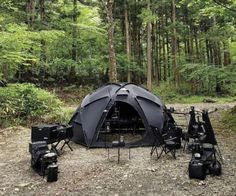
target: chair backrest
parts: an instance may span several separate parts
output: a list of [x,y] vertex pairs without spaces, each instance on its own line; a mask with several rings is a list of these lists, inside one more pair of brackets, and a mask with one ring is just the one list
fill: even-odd
[[67,126],[63,125],[59,127],[58,126],[57,133],[58,133],[56,138],[60,141],[60,140],[71,139],[73,136],[73,129],[71,125]]
[[213,145],[217,145],[217,141],[215,137],[214,131],[210,121],[209,116],[207,111],[203,111],[202,115],[202,119],[204,122],[206,133],[206,140],[205,138],[204,143],[208,143]]
[[165,141],[163,136],[160,130],[156,127],[152,127],[152,129],[153,133],[156,138],[154,139],[157,139],[160,145],[165,144]]
[[188,127],[188,131],[187,132],[190,137],[195,134],[195,130],[196,131],[194,127],[196,124],[196,118],[195,111],[194,107],[191,107],[191,111],[189,112],[190,116],[189,124]]

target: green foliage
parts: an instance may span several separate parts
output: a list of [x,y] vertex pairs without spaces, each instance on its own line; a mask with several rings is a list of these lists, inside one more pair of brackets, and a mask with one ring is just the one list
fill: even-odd
[[181,96],[179,94],[176,89],[167,82],[166,83],[162,83],[158,86],[155,86],[153,89],[153,93],[161,98],[161,100],[163,100],[168,103],[173,102],[179,102],[181,100]]
[[223,117],[223,121],[224,123],[227,127],[228,128],[231,130],[236,132],[236,107],[234,107],[234,108],[224,113]]
[[[75,24],[71,17],[74,15],[73,1],[55,1],[52,3],[45,1],[46,16],[42,23],[39,11],[36,9],[34,14],[35,18],[33,28],[25,23],[27,20],[25,10],[26,2],[22,1],[15,3],[9,0],[4,0],[0,7],[2,11],[0,15],[0,77],[12,82],[18,81],[21,82],[31,82],[41,84],[69,83],[73,82],[82,83],[97,83],[104,74],[108,64],[108,59],[106,53],[107,42],[106,41],[106,32],[101,24],[97,9],[92,7],[87,7],[78,3],[77,14],[77,21]],[[72,59],[72,46],[75,41],[77,48],[77,60]],[[96,74],[97,78],[86,81],[91,74]],[[76,34],[72,37],[75,30]]]
[[54,123],[52,122],[66,124],[69,122],[75,111],[76,107],[62,106],[60,109],[55,112],[50,113],[46,115],[41,119],[41,123],[44,122],[45,122]]
[[85,86],[69,85],[71,86],[66,86],[62,88],[59,88],[53,89],[53,93],[54,91],[60,99],[64,101],[67,105],[74,105],[76,107],[80,104],[83,98],[88,94],[92,93],[96,87],[89,86]]
[[142,9],[142,11],[140,15],[139,16],[145,23],[150,22],[152,22],[156,20],[156,16],[152,13],[152,10],[148,9]]
[[59,110],[62,103],[56,96],[46,91],[39,88],[32,84],[10,84],[6,87],[0,87],[0,107],[1,125],[4,125],[4,123],[17,123],[27,121],[33,121],[41,119],[47,115],[56,115]]
[[230,93],[231,95],[235,95],[236,74],[236,69],[234,65],[229,65],[225,67],[219,67],[215,65],[210,65],[193,63],[191,64],[183,64],[180,69],[180,72],[183,79],[183,81],[192,82],[193,84],[193,93],[202,94],[212,94],[215,92],[215,88],[216,80],[220,83],[222,83],[222,86],[225,92],[226,93]]
[[205,100],[213,100],[218,103],[232,102],[236,100],[235,96],[208,96],[204,95],[198,96],[192,94],[191,91],[191,90],[187,83],[186,82],[184,87],[182,83],[181,90],[178,90],[171,85],[170,82],[164,82],[166,83],[162,83],[159,85],[155,85],[153,89],[153,93],[161,98],[165,103],[165,104],[172,103],[198,103],[205,102]]
[[[146,82],[146,72],[147,58],[146,54],[147,38],[146,23],[150,22],[152,26],[153,81],[157,83],[170,80],[170,85],[174,83],[175,74],[173,68],[172,43],[173,29],[175,27],[178,41],[178,53],[177,58],[181,76],[180,88],[168,87],[170,92],[163,96],[168,100],[175,99],[178,93],[186,96],[191,94],[202,95],[215,95],[217,83],[221,85],[222,93],[236,95],[236,65],[235,26],[235,13],[211,0],[184,0],[176,1],[176,22],[173,26],[172,11],[172,2],[168,0],[154,1],[127,1],[128,20],[131,50],[131,59],[127,61],[124,12],[125,8],[123,0],[116,0],[113,11],[114,21],[114,44],[116,55],[118,75],[118,80],[122,82],[127,80],[127,69],[131,71],[131,81],[141,84]],[[107,34],[107,17],[106,10],[102,1],[87,1],[91,6],[87,6],[77,1],[77,6],[73,5],[75,1],[62,0],[46,1],[25,1],[1,0],[0,7],[0,79],[4,79],[10,82],[32,82],[42,86],[85,85],[97,86],[108,81],[109,56]],[[223,1],[227,7],[235,9],[235,1]],[[40,2],[44,2],[44,17],[41,16]],[[31,6],[26,9],[30,2],[35,2],[36,7],[30,11]],[[224,62],[226,53],[230,54],[227,67]],[[219,65],[213,61],[220,57]],[[157,69],[161,77],[156,77],[158,74]],[[150,2],[150,10],[148,6],[148,2]],[[163,75],[166,69],[166,76]]]
[[0,32],[0,49],[1,47],[0,54],[0,72],[2,75],[4,71],[4,73],[5,79],[12,78],[17,70],[18,70],[18,65],[21,64],[26,66],[30,65],[29,62],[37,62],[38,60],[37,56],[36,56],[29,52],[29,50],[32,46],[33,45],[37,48],[37,43],[34,43],[33,39],[37,39],[37,34],[28,31],[26,25],[8,24],[9,25],[5,26],[5,31]]

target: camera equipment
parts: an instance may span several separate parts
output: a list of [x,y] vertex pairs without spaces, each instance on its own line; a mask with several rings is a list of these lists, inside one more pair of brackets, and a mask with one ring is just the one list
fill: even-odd
[[193,159],[189,162],[189,178],[191,179],[193,178],[203,180],[206,178],[206,169],[204,164],[201,160]]
[[166,123],[165,123],[162,131],[162,136],[163,136],[165,140],[170,138],[173,139],[176,144],[175,147],[176,149],[180,149],[181,147],[181,140],[183,132],[181,127],[177,125],[172,115],[172,114],[175,111],[173,107],[170,107],[170,109],[165,108],[166,113],[165,114]]
[[214,176],[220,176],[222,174],[222,170],[221,163],[217,160],[215,161],[214,161],[211,163],[210,164],[208,167],[209,171],[210,174]]
[[[194,133],[194,142],[188,146],[190,150],[192,153],[192,157],[189,163],[189,177],[204,180],[207,174],[216,175],[221,175],[222,171],[221,163],[218,161],[216,155],[219,155],[222,161],[221,153],[216,150],[215,146],[217,146],[217,142],[214,133],[207,111],[203,110],[201,114],[202,114],[202,123],[199,118],[199,116],[197,121],[196,122],[193,118],[194,124],[193,123],[191,127],[192,129],[192,133]],[[193,114],[192,114],[192,118],[195,115]],[[192,108],[190,112],[193,112]]]
[[53,163],[49,165],[48,166],[46,171],[47,177],[47,182],[52,182],[57,181],[58,177],[58,165],[54,163]]
[[49,144],[54,142],[57,136],[56,130],[59,125],[57,124],[53,124],[49,125],[45,124],[40,125],[32,126],[31,133],[31,141],[34,142],[41,141],[45,141]]
[[196,139],[195,138],[194,142],[188,145],[188,149],[191,153],[195,154],[193,153],[198,153],[202,154],[203,150],[202,143],[201,145],[200,140]]
[[31,155],[31,165],[34,170],[40,175],[43,176],[47,176],[47,181],[50,182],[57,181],[58,171],[57,158],[57,154],[53,152],[51,152],[48,148],[46,141],[36,141],[38,142],[33,142],[29,144],[29,151]]
[[59,125],[55,131],[58,134],[55,134],[55,138],[52,138],[53,143],[57,142],[56,143],[54,146],[54,144],[50,145],[52,146],[52,150],[53,150],[59,155],[57,148],[57,147],[61,141],[64,141],[63,145],[61,146],[60,151],[62,151],[62,150],[66,144],[72,152],[73,150],[69,144],[70,141],[73,136],[73,129],[71,125],[66,126],[64,125]]
[[[63,149],[66,144],[69,147],[71,151],[74,150],[70,147],[69,143],[71,139],[73,136],[73,131],[72,126],[68,125],[50,124],[52,125],[41,125],[33,126],[31,132],[31,142],[29,145],[29,151],[31,155],[31,165],[34,170],[42,176],[47,176],[47,180],[48,182],[52,182],[57,181],[58,177],[58,173],[57,156],[59,153],[57,149],[57,147],[61,141],[65,141],[64,142],[60,149],[61,150]],[[49,150],[48,144],[52,145],[50,150]]]
[[44,141],[48,144],[51,144],[51,149],[59,155],[59,153],[57,149],[57,147],[61,141],[64,141],[64,143],[61,148],[60,150],[62,150],[66,144],[70,149],[72,152],[73,150],[69,144],[70,141],[73,136],[73,130],[72,126],[68,125],[69,126],[56,124],[49,125],[45,124],[46,125],[37,125],[32,127],[31,134],[31,141],[34,142],[40,141]]

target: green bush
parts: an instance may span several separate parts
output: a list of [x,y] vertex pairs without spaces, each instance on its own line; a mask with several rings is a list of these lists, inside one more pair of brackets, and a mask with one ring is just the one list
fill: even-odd
[[[92,86],[84,86],[72,85],[70,86],[66,86],[62,88],[59,88],[53,89],[53,93],[54,91],[60,99],[64,101],[67,105],[74,105],[78,106],[83,99],[86,95],[92,93],[94,91],[94,87]],[[51,89],[50,91],[52,91]]]
[[226,126],[231,130],[232,130],[236,132],[236,106],[230,110],[226,112],[225,113],[223,117],[223,121]]
[[0,87],[0,117],[1,115],[0,122],[3,127],[4,126],[10,123],[16,124],[21,123],[28,121],[36,121],[42,119],[46,116],[51,115],[56,115],[60,109],[61,105],[62,107],[62,102],[54,95],[42,89],[38,88],[32,84],[10,84],[6,87]]
[[162,83],[158,86],[154,86],[153,91],[153,93],[161,98],[161,101],[162,99],[165,103],[176,102],[181,102],[179,101],[183,98],[182,97],[177,91],[173,85],[171,85],[167,82],[163,83]]
[[165,102],[166,103],[190,103],[188,104],[196,103],[205,102],[205,100],[212,100],[216,102],[222,103],[235,101],[236,99],[234,96],[213,96],[195,95],[190,93],[190,88],[188,84],[183,85],[183,83],[179,89],[176,89],[174,86],[167,82],[164,83],[159,84],[161,85],[154,85],[153,88],[153,93],[161,98],[161,100]]

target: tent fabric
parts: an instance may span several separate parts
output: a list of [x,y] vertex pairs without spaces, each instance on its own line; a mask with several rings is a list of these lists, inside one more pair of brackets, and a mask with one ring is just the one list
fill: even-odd
[[135,146],[149,146],[153,144],[153,139],[154,137],[152,132],[151,127],[157,127],[160,131],[163,127],[164,123],[164,109],[165,107],[159,98],[144,88],[136,85],[132,83],[119,84],[115,83],[110,83],[98,89],[91,94],[86,96],[83,100],[81,104],[77,109],[75,113],[71,119],[69,124],[73,126],[74,137],[71,139],[75,142],[89,147],[105,147],[108,145],[106,142],[97,140],[98,135],[105,120],[112,106],[118,102],[129,104],[137,113],[141,119],[145,129],[145,133],[141,140],[129,144],[130,147]]
[[204,143],[208,143],[213,145],[217,145],[217,140],[216,140],[213,128],[209,118],[208,112],[207,111],[203,111],[202,116],[203,121],[205,122],[206,130],[206,137],[204,141]]

